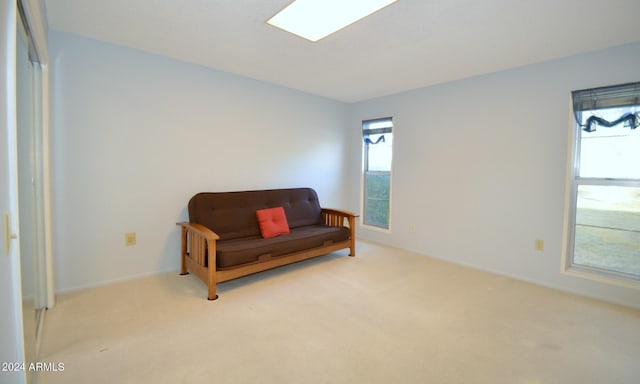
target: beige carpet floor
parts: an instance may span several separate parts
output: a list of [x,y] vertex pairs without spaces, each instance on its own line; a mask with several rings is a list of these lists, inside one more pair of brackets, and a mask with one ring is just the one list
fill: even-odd
[[218,285],[220,300],[206,301],[206,286],[193,275],[182,277],[175,272],[59,296],[57,306],[48,311],[39,361],[64,364],[64,371],[40,373],[38,384],[115,383],[507,383],[640,383],[640,311],[588,299],[448,263],[394,248],[360,242],[356,258],[347,257],[345,251]]

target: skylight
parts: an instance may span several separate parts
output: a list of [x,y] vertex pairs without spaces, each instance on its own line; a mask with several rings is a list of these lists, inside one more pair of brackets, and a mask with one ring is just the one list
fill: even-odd
[[314,42],[319,40],[393,3],[398,0],[296,0],[266,22],[269,24]]

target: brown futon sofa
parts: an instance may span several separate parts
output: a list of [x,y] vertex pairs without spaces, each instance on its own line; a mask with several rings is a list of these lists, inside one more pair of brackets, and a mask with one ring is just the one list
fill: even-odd
[[181,228],[181,274],[196,273],[208,286],[208,300],[217,300],[216,283],[322,255],[345,248],[349,249],[349,256],[355,256],[355,214],[341,210],[321,208],[316,192],[310,188],[294,188],[235,192],[209,192],[199,193],[192,197],[188,204],[189,222],[177,223]]

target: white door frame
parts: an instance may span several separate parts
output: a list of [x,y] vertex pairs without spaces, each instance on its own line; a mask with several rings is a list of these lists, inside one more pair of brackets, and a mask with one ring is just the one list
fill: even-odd
[[[17,181],[17,168],[16,71],[17,5],[15,1],[1,1],[0,6],[0,56],[4,58],[0,63],[0,115],[0,163],[0,213],[3,217],[0,256],[0,345],[0,362],[24,362],[24,350],[22,312],[22,301],[20,275],[19,243],[17,238],[13,238],[13,234],[17,234],[18,222]],[[26,383],[25,371],[16,370],[11,372],[1,372],[3,381],[7,383]]]
[[[0,362],[10,362],[19,363],[24,361],[24,349],[22,311],[22,300],[20,274],[20,254],[18,236],[19,221],[18,212],[17,151],[16,49],[18,10],[18,1],[0,1],[0,217],[0,233],[0,346]],[[45,229],[45,249],[47,261],[47,292],[47,307],[54,305],[54,293],[51,276],[52,258],[49,159],[49,82],[46,36],[47,27],[42,0],[19,0],[26,14],[29,27],[40,60],[42,99],[37,101],[42,104],[42,115],[40,119],[42,136],[43,182]],[[2,382],[10,384],[26,383],[25,370],[16,370],[12,372],[0,372]],[[5,224],[5,213],[9,220]]]

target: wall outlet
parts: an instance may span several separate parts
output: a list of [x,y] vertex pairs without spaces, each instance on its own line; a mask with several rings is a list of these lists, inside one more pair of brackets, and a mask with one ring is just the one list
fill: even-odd
[[536,239],[535,241],[534,248],[536,251],[544,251],[544,241],[540,239]]
[[125,233],[125,245],[128,246],[132,246],[136,244],[136,233],[134,232],[127,232],[129,233]]
[[409,227],[409,232],[414,233],[416,232],[416,226],[415,224],[411,224]]

